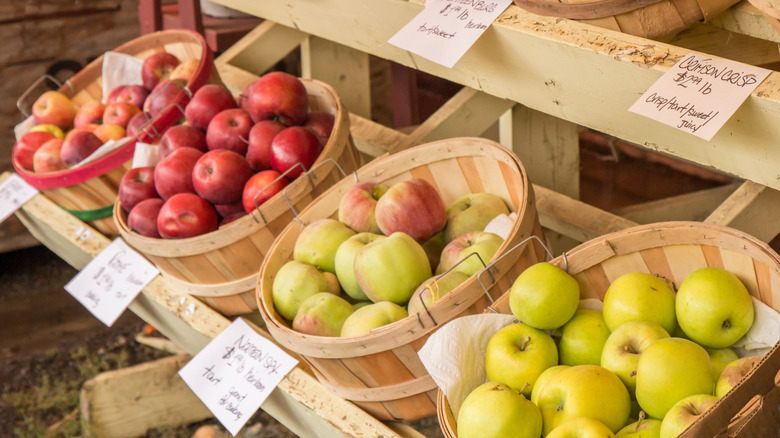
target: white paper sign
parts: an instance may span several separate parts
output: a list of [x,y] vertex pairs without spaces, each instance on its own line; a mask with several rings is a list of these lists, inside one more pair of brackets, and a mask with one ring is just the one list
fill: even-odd
[[277,346],[256,332],[239,317],[233,323],[217,336],[189,362],[178,373],[196,395],[232,435],[236,435],[284,377],[288,373],[296,366],[297,361]]
[[160,272],[144,258],[128,246],[121,238],[117,238],[99,254],[64,287],[75,298],[94,315],[107,326],[111,326],[141,290]]
[[644,93],[641,98],[630,107],[629,111],[642,115],[697,136],[706,140],[710,140],[754,90],[770,74],[769,70],[729,60],[709,57],[701,54],[690,53],[683,57]]
[[388,42],[432,61],[450,68],[457,62],[491,24],[510,4],[512,0],[428,0],[423,11],[391,38]]
[[37,189],[31,186],[19,176],[14,173],[0,185],[0,224],[2,222],[38,193]]

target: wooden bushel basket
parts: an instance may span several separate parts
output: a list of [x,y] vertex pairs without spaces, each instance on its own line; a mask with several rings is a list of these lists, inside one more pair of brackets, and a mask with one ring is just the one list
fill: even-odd
[[748,0],[748,2],[759,10],[764,15],[768,22],[779,35],[780,33],[780,3],[776,0]]
[[526,267],[545,259],[546,253],[540,244],[530,243],[508,254],[490,268],[482,270],[429,307],[428,311],[376,329],[365,335],[343,338],[306,335],[292,330],[289,323],[275,311],[272,296],[272,284],[279,269],[292,258],[294,244],[305,225],[321,218],[336,218],[341,198],[348,189],[359,182],[372,181],[388,185],[415,177],[424,178],[438,190],[447,206],[466,193],[487,192],[498,194],[517,215],[510,232],[494,257],[494,261],[529,236],[543,236],[537,213],[532,189],[522,164],[512,152],[489,140],[477,138],[453,138],[415,147],[375,160],[335,185],[298,215],[298,219],[283,230],[270,249],[261,269],[257,296],[261,314],[270,333],[280,345],[300,354],[323,384],[337,395],[355,403],[381,420],[411,420],[435,415],[436,385],[417,356],[417,352],[436,329],[448,321],[461,316],[479,313],[512,284],[505,279],[513,279]]
[[[706,267],[720,267],[732,272],[744,283],[751,295],[780,312],[780,257],[766,243],[735,229],[696,222],[665,222],[634,227],[593,239],[554,259],[551,263],[568,271],[579,283],[582,298],[603,298],[609,285],[620,275],[630,272],[644,272],[659,275],[672,281],[676,287],[694,270]],[[780,351],[777,346],[734,388],[686,430],[680,438],[736,437],[751,438],[777,436],[780,421],[777,405],[780,399],[777,377],[780,366]],[[445,437],[457,438],[456,420],[442,391],[438,395],[438,418]],[[511,314],[508,291],[491,307],[500,313]]]
[[[111,236],[118,236],[119,232],[112,218],[113,206],[115,202],[121,177],[131,166],[136,141],[150,143],[181,117],[181,110],[173,105],[150,120],[143,129],[129,142],[99,159],[79,167],[55,172],[37,173],[24,170],[14,161],[13,166],[20,176],[56,203],[80,219],[86,221],[102,233]],[[175,55],[183,62],[192,59],[200,59],[197,71],[187,84],[187,90],[179,92],[173,102],[182,107],[189,101],[190,95],[217,74],[213,64],[213,55],[200,34],[185,30],[169,30],[145,35],[123,44],[112,51],[143,58],[160,51],[166,51]],[[102,70],[103,56],[101,55],[71,78],[58,90],[69,97],[77,107],[102,98]]]
[[132,246],[141,252],[154,264],[173,287],[197,297],[216,310],[228,316],[248,313],[258,309],[254,293],[261,264],[275,238],[295,216],[290,205],[299,211],[335,183],[359,167],[359,159],[350,134],[348,114],[334,90],[327,84],[315,80],[301,79],[308,93],[310,111],[329,112],[335,116],[334,126],[329,140],[310,170],[300,176],[285,189],[264,203],[254,212],[204,235],[182,239],[164,239],[144,237],[130,230],[127,224],[127,215],[118,203],[114,209],[114,219],[122,236]]
[[576,19],[597,26],[655,40],[670,39],[678,33],[696,23],[714,17],[740,1],[738,0],[596,0],[566,0],[562,2],[554,0],[513,0],[516,5],[530,12],[540,15]]

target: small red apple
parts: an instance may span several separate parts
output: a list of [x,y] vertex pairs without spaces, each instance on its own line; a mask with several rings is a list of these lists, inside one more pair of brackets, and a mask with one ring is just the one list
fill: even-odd
[[374,182],[361,182],[350,187],[342,197],[340,203],[338,214],[338,220],[344,223],[349,227],[358,232],[369,232],[375,234],[382,234],[377,224],[375,210],[378,201],[381,197],[389,188],[385,185]]
[[412,178],[392,185],[378,200],[375,211],[377,223],[382,233],[388,236],[395,232],[404,232],[420,243],[424,242],[444,227],[447,221],[445,204],[437,191],[428,181],[421,178]]
[[241,109],[228,109],[220,112],[213,117],[208,126],[206,134],[206,142],[209,150],[222,149],[227,149],[245,156],[248,148],[248,141],[249,133],[253,125],[252,120],[247,112]]
[[270,120],[265,120],[257,123],[252,127],[249,133],[249,142],[246,157],[253,171],[258,171],[271,168],[270,152],[271,144],[275,136],[285,128],[285,126],[277,122]]
[[206,137],[204,133],[198,129],[188,125],[176,125],[165,131],[160,140],[159,147],[159,158],[164,159],[174,150],[184,147],[190,147],[199,150],[204,153],[208,151],[206,144]]
[[122,87],[115,98],[115,102],[125,102],[134,105],[139,108],[143,108],[144,103],[150,94],[150,90],[140,85],[128,85]]
[[132,117],[141,112],[140,108],[132,104],[126,102],[118,101],[106,105],[102,119],[104,124],[114,124],[126,128]]
[[127,87],[127,85],[120,85],[111,90],[106,98],[106,104],[114,102],[118,100],[120,95],[121,92],[122,94],[123,89]]
[[226,149],[216,149],[205,153],[196,163],[192,172],[192,182],[196,193],[213,204],[228,204],[240,201],[245,183],[252,176],[252,172],[247,161],[242,155]]
[[126,135],[135,138],[136,134],[147,121],[146,115],[142,112],[140,112],[133,116],[128,123],[126,130]]
[[242,196],[243,206],[246,213],[250,213],[273,196],[284,189],[291,182],[285,177],[279,178],[281,173],[272,169],[259,171],[249,179],[245,185]]
[[217,212],[223,219],[237,214],[238,212],[245,216],[246,212],[244,210],[242,199],[237,202],[226,204],[215,204],[214,206]]
[[174,195],[164,203],[159,213],[157,221],[158,231],[163,238],[183,238],[192,237],[207,233],[217,229],[218,217],[214,207],[206,200],[193,193],[179,193]]
[[303,126],[309,129],[317,136],[324,147],[329,139],[335,122],[335,118],[332,114],[324,112],[310,112]]
[[126,136],[126,129],[121,126],[113,124],[102,124],[97,127],[93,132],[104,144],[110,140],[118,140]]
[[127,212],[131,211],[139,202],[147,199],[159,197],[155,186],[154,177],[155,169],[152,165],[147,167],[138,167],[130,169],[122,176],[118,189],[118,197],[121,207]]
[[73,126],[76,128],[89,124],[101,124],[106,107],[105,105],[98,101],[91,101],[86,103],[78,109],[73,121]]
[[151,90],[161,82],[167,79],[174,68],[180,64],[180,60],[172,54],[163,51],[152,54],[145,59],[142,65],[141,76],[144,87]]
[[82,161],[93,153],[104,144],[93,132],[91,132],[81,129],[76,129],[67,134],[63,142],[60,154],[63,162],[68,166],[72,166]]
[[67,169],[67,165],[61,160],[61,150],[64,140],[55,138],[46,142],[37,149],[33,156],[33,170],[37,173],[52,172]]
[[12,151],[12,159],[21,167],[26,170],[32,171],[34,170],[33,161],[33,157],[36,151],[45,143],[50,140],[57,138],[54,134],[44,131],[35,131],[24,134],[14,145]]
[[222,219],[219,224],[220,227],[228,224],[247,215],[247,213],[243,211],[243,207],[240,211],[230,214],[226,216],[222,216]]
[[143,236],[157,238],[162,238],[157,227],[157,220],[161,209],[165,202],[159,198],[150,198],[142,201],[135,205],[128,215],[127,224],[130,229]]
[[160,197],[166,200],[178,193],[195,193],[192,181],[192,171],[197,161],[204,153],[194,148],[181,148],[175,150],[164,159],[158,162],[155,167],[154,178],[155,187]]
[[207,84],[202,87],[195,93],[185,109],[185,116],[188,124],[205,132],[214,116],[224,110],[237,108],[236,102],[229,90],[223,86],[214,84]]
[[61,93],[56,91],[46,91],[33,103],[32,112],[36,124],[50,124],[55,125],[64,130],[71,127],[76,113],[76,108],[68,97]]
[[144,103],[143,111],[150,117],[154,117],[174,102],[179,93],[183,90],[185,85],[183,81],[179,80],[166,80],[159,83],[151,92]]
[[[316,160],[321,152],[323,148],[318,138],[309,130],[300,126],[293,126],[284,129],[275,136],[271,144],[270,153],[270,158],[271,166],[278,171],[283,173],[290,169],[292,170],[287,174],[290,179],[294,179],[301,175],[305,170],[308,171]],[[304,168],[295,165],[300,162]]]
[[255,122],[263,120],[274,119],[288,126],[293,125],[300,125],[305,121],[308,111],[308,95],[302,82],[296,77],[284,72],[272,72],[264,75],[252,83],[244,90],[243,95],[245,100],[242,107],[245,107]]

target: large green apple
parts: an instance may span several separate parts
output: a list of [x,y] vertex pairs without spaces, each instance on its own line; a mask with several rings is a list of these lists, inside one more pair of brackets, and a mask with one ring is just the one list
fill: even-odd
[[662,422],[661,420],[644,418],[644,413],[641,413],[641,419],[626,426],[616,434],[615,438],[660,438],[660,434]]
[[542,372],[536,380],[533,386],[531,394],[531,400],[533,403],[538,405],[538,397],[541,390],[545,383],[554,375],[558,372],[565,369],[570,367],[566,365],[558,365],[549,368]]
[[558,346],[560,364],[572,366],[577,365],[600,365],[604,346],[610,334],[609,330],[600,311],[587,309],[579,309],[569,321],[562,327],[562,331]]
[[293,251],[293,259],[314,265],[325,271],[335,273],[335,255],[339,246],[350,237],[357,233],[341,222],[331,219],[320,219],[308,225],[302,230],[295,243]]
[[504,201],[497,195],[485,192],[479,193],[470,193],[462,196],[446,208],[447,220],[447,224],[444,230],[444,235],[446,242],[450,242],[462,235],[472,231],[483,231],[490,221],[501,214],[509,214],[510,212]]
[[542,418],[538,408],[517,391],[500,382],[487,382],[474,389],[466,398],[460,408],[457,419],[457,432],[459,438],[539,438],[542,431]]
[[579,285],[573,277],[563,270],[549,263],[543,262],[531,266],[521,273],[514,282],[510,290],[510,307],[512,312],[518,320],[534,328],[545,330],[551,330],[563,326],[575,313],[579,305],[580,291]]
[[730,363],[740,358],[731,348],[726,347],[726,348],[715,349],[711,348],[705,348],[709,355],[711,360],[713,371],[713,379],[717,381],[725,367]]
[[401,305],[405,305],[419,285],[424,281],[432,276],[431,270],[425,252],[419,243],[403,232],[396,232],[384,239],[379,239],[367,244],[358,251],[354,259],[354,274],[358,284],[367,297],[374,302],[389,301]]
[[650,345],[639,358],[636,379],[636,397],[642,409],[653,418],[662,420],[671,407],[687,396],[699,394],[713,394],[713,383],[711,365],[709,356],[704,348],[689,340],[671,337],[657,340]]
[[706,347],[721,348],[730,346],[747,333],[753,322],[754,316],[753,302],[746,287],[735,275],[721,268],[709,267],[696,270],[684,279],[678,290],[676,305],[677,318],[681,328],[690,339]]
[[406,309],[398,305],[388,301],[376,303],[363,306],[357,309],[345,320],[341,330],[341,337],[347,337],[363,335],[369,333],[370,330],[404,319],[408,316]]
[[639,272],[630,272],[620,276],[611,283],[605,295],[603,302],[603,314],[609,328],[613,331],[619,326],[630,321],[642,320],[656,322],[668,333],[673,333],[677,323],[675,312],[675,293],[663,279],[650,274]]
[[545,437],[551,431],[566,421],[578,417],[588,417],[593,418],[603,423],[613,432],[617,431],[628,422],[630,410],[630,395],[619,378],[609,371],[599,366],[589,365],[579,365],[562,370],[554,374],[541,389],[538,405],[542,414]]
[[543,331],[533,328],[522,323],[516,323],[502,328],[491,337],[486,348],[486,371],[488,380],[505,383],[525,396],[530,397],[533,386],[540,374],[545,370],[558,364],[558,355],[555,343],[550,335]]
[[660,339],[669,338],[669,334],[657,323],[649,321],[630,321],[619,326],[611,333],[604,346],[601,358],[601,366],[613,372],[619,377],[631,394],[635,394],[636,388],[636,381],[637,365],[642,354],[651,344]]
[[660,432],[660,438],[676,438],[704,413],[714,405],[718,398],[709,394],[698,394],[686,397],[675,404],[667,413],[663,419]]
[[320,292],[310,297],[302,302],[294,319],[292,324],[292,328],[299,332],[315,336],[326,336],[335,337],[340,336],[342,325],[349,315],[353,313],[353,306],[348,302],[339,296],[326,292]]
[[440,278],[432,277],[421,284],[414,293],[408,303],[407,310],[410,315],[422,312],[467,280],[469,276],[462,272],[453,270],[444,275]]
[[728,364],[723,370],[716,382],[715,391],[715,396],[720,399],[742,380],[744,376],[748,374],[752,368],[756,366],[761,359],[760,355],[759,356],[749,357],[740,358]]
[[[460,236],[446,245],[441,254],[439,266],[435,272],[442,273],[454,267],[454,270],[458,270],[470,276],[482,270],[485,266],[493,257],[503,243],[503,239],[497,235],[489,232],[479,231],[472,231]],[[475,256],[467,257],[473,253],[479,254],[479,259]],[[466,258],[461,264],[457,263]]]
[[356,300],[368,300],[368,298],[362,290],[357,282],[354,272],[354,259],[357,252],[367,244],[377,240],[384,239],[386,236],[365,232],[351,236],[340,245],[335,254],[334,264],[335,268],[335,273],[342,288],[346,294]]
[[292,259],[281,267],[274,278],[272,286],[272,298],[276,311],[285,318],[292,321],[295,317],[302,302],[308,298],[320,292],[328,292],[337,295],[341,292],[335,274],[318,270],[315,266]]
[[612,430],[601,422],[593,418],[585,417],[575,417],[564,422],[551,431],[546,437],[549,438],[612,438],[615,436]]

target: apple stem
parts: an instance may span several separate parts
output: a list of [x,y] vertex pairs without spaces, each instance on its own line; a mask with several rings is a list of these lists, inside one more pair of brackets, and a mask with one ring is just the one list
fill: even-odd
[[522,394],[526,389],[527,388],[530,386],[528,382],[525,382],[523,386],[522,387],[519,392]]
[[631,346],[627,345],[626,344],[623,348],[625,352],[632,353],[630,354],[635,354],[636,352]]
[[645,412],[640,410],[638,417],[639,417],[635,427],[634,432],[638,432],[640,427],[641,423],[645,420],[646,416]]
[[239,139],[244,142],[244,143],[249,144],[249,141],[241,136],[239,136]]
[[525,351],[526,346],[527,346],[531,339],[529,338],[531,337],[525,337],[527,338],[523,338],[520,348],[521,351]]
[[629,374],[630,377],[632,377],[636,376],[637,373],[636,370],[632,370]]

